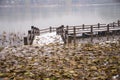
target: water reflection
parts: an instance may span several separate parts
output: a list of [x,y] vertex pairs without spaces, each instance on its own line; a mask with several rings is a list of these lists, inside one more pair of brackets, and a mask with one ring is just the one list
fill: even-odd
[[0,7],[0,28],[1,28],[0,32],[4,31],[19,32],[23,32],[27,31],[30,27],[32,25],[34,25],[40,28],[45,28],[51,26],[59,26],[63,24],[66,25],[79,25],[84,23],[85,24],[94,24],[99,22],[104,23],[108,23],[113,21],[117,21],[115,20],[120,19],[120,4],[113,4],[109,5],[98,5],[80,6],[61,6],[39,7]]

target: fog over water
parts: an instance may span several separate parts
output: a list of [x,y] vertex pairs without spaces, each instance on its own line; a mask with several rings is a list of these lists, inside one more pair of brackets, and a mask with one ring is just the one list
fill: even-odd
[[28,32],[26,31],[31,28],[29,27],[33,25],[40,28],[41,29],[46,28],[50,26],[57,27],[61,25],[73,25],[90,24],[95,24],[99,22],[100,23],[107,23],[115,21],[119,19],[120,19],[120,3],[110,3],[108,4],[94,4],[78,5],[68,5],[70,4],[58,6],[59,5],[38,6],[14,6],[16,5],[12,6],[2,5],[0,7],[0,32],[4,31],[11,32]]

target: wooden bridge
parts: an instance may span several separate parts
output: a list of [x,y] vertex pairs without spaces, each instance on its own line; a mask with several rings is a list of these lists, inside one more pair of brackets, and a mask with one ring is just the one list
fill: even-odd
[[98,36],[99,37],[107,35],[107,39],[109,39],[109,35],[113,34],[118,35],[116,34],[120,34],[120,21],[118,20],[119,21],[108,24],[100,24],[100,23],[93,25],[85,25],[85,24],[78,26],[65,26],[63,25],[59,27],[50,27],[45,29],[41,29],[40,31],[40,29],[33,26],[31,26],[31,30],[28,31],[28,36],[26,37],[24,37],[24,44],[27,45],[31,45],[34,39],[34,37],[39,35],[43,33],[53,32],[57,31],[56,32],[57,35],[61,35],[61,37],[65,44],[67,43],[71,43],[72,42],[76,43],[77,40],[83,38],[91,38],[91,42],[92,42],[94,37]]
[[31,25],[31,30],[28,30],[28,34],[25,38],[24,36],[24,45],[32,45],[33,41],[36,35],[37,36],[38,36],[44,33],[48,33],[49,31],[49,33],[54,32],[56,31],[56,27],[51,27],[43,29],[40,30],[39,28],[32,26]]
[[98,36],[99,37],[107,35],[107,39],[109,39],[109,35],[112,34],[119,34],[120,32],[120,21],[118,20],[119,21],[108,24],[100,24],[100,23],[93,25],[83,25],[85,24],[78,26],[68,26],[64,27],[62,24],[62,26],[57,28],[56,31],[59,36],[60,34],[65,44],[67,43],[71,43],[73,41],[75,44],[77,40],[77,39],[86,38],[90,37],[91,39],[91,43],[93,41],[93,37]]

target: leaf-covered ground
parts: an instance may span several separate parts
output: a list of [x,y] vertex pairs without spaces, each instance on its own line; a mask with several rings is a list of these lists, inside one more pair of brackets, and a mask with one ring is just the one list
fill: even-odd
[[3,49],[0,53],[0,79],[11,80],[120,80],[120,45],[119,41],[117,42],[111,43],[104,43],[92,44],[88,43],[84,44],[77,44],[76,46],[70,45],[64,45],[56,43],[57,44],[51,44],[43,46],[20,46],[14,47],[16,46],[11,47],[7,47]]

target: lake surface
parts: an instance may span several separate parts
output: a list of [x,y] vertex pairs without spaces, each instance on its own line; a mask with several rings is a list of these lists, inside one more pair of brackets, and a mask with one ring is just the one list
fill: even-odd
[[73,25],[90,24],[95,24],[99,22],[100,23],[107,23],[115,21],[119,19],[120,19],[120,4],[118,3],[116,4],[104,4],[98,5],[100,4],[92,5],[74,6],[54,6],[36,7],[31,7],[27,6],[19,7],[0,7],[0,32],[6,31],[9,32],[28,32],[26,31],[31,28],[29,27],[33,25],[40,28],[41,29],[46,28],[50,26],[57,27],[61,25]]

